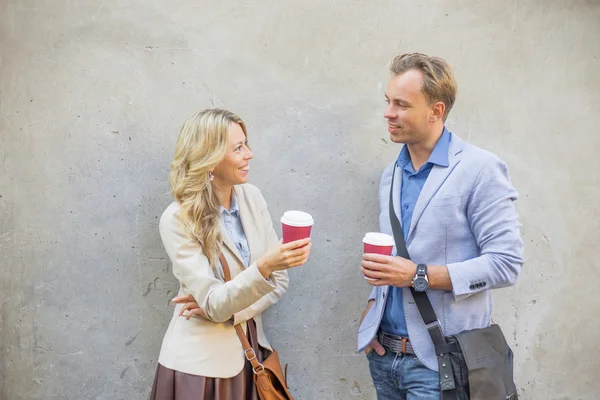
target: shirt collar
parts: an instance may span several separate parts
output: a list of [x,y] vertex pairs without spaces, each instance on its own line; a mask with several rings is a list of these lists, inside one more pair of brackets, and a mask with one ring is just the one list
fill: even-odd
[[[449,159],[448,155],[451,136],[450,133],[445,126],[443,132],[441,136],[433,150],[427,162],[428,163],[438,165],[444,167],[449,167]],[[403,168],[407,166],[411,162],[410,155],[408,151],[408,147],[404,145],[398,157],[397,162],[398,167]]]
[[239,208],[238,204],[237,197],[233,191],[232,194],[230,209],[228,210],[222,206],[221,207],[221,213],[225,213],[231,215],[238,215],[239,213]]

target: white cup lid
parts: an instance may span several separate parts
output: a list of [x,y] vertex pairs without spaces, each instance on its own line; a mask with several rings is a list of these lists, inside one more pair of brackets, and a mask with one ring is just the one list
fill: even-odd
[[314,225],[314,221],[312,216],[305,212],[294,210],[289,210],[284,213],[281,219],[281,222],[289,226],[298,226],[296,227],[310,226]]
[[395,244],[393,237],[384,233],[374,232],[369,232],[365,234],[365,235],[362,241],[369,244],[379,246],[394,246]]

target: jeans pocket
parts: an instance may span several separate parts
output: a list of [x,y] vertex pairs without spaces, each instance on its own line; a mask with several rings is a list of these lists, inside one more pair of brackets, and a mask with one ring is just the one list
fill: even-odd
[[419,366],[425,367],[428,368],[423,363],[416,355],[412,355],[413,359],[414,362]]

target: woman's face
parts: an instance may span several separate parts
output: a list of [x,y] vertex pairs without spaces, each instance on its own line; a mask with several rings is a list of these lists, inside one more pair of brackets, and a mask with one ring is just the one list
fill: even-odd
[[217,186],[224,187],[229,187],[234,185],[246,183],[248,181],[249,165],[249,160],[253,158],[253,154],[247,146],[247,139],[240,125],[236,123],[231,123],[229,127],[229,144],[224,158],[213,171],[214,177],[214,182]]

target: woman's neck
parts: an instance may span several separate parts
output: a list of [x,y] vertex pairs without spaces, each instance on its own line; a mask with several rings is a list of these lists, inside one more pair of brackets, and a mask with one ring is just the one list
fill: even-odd
[[213,181],[213,184],[215,184],[218,191],[221,198],[221,205],[227,210],[231,209],[231,205],[233,190],[233,186],[227,185],[223,186],[223,185],[216,184]]

